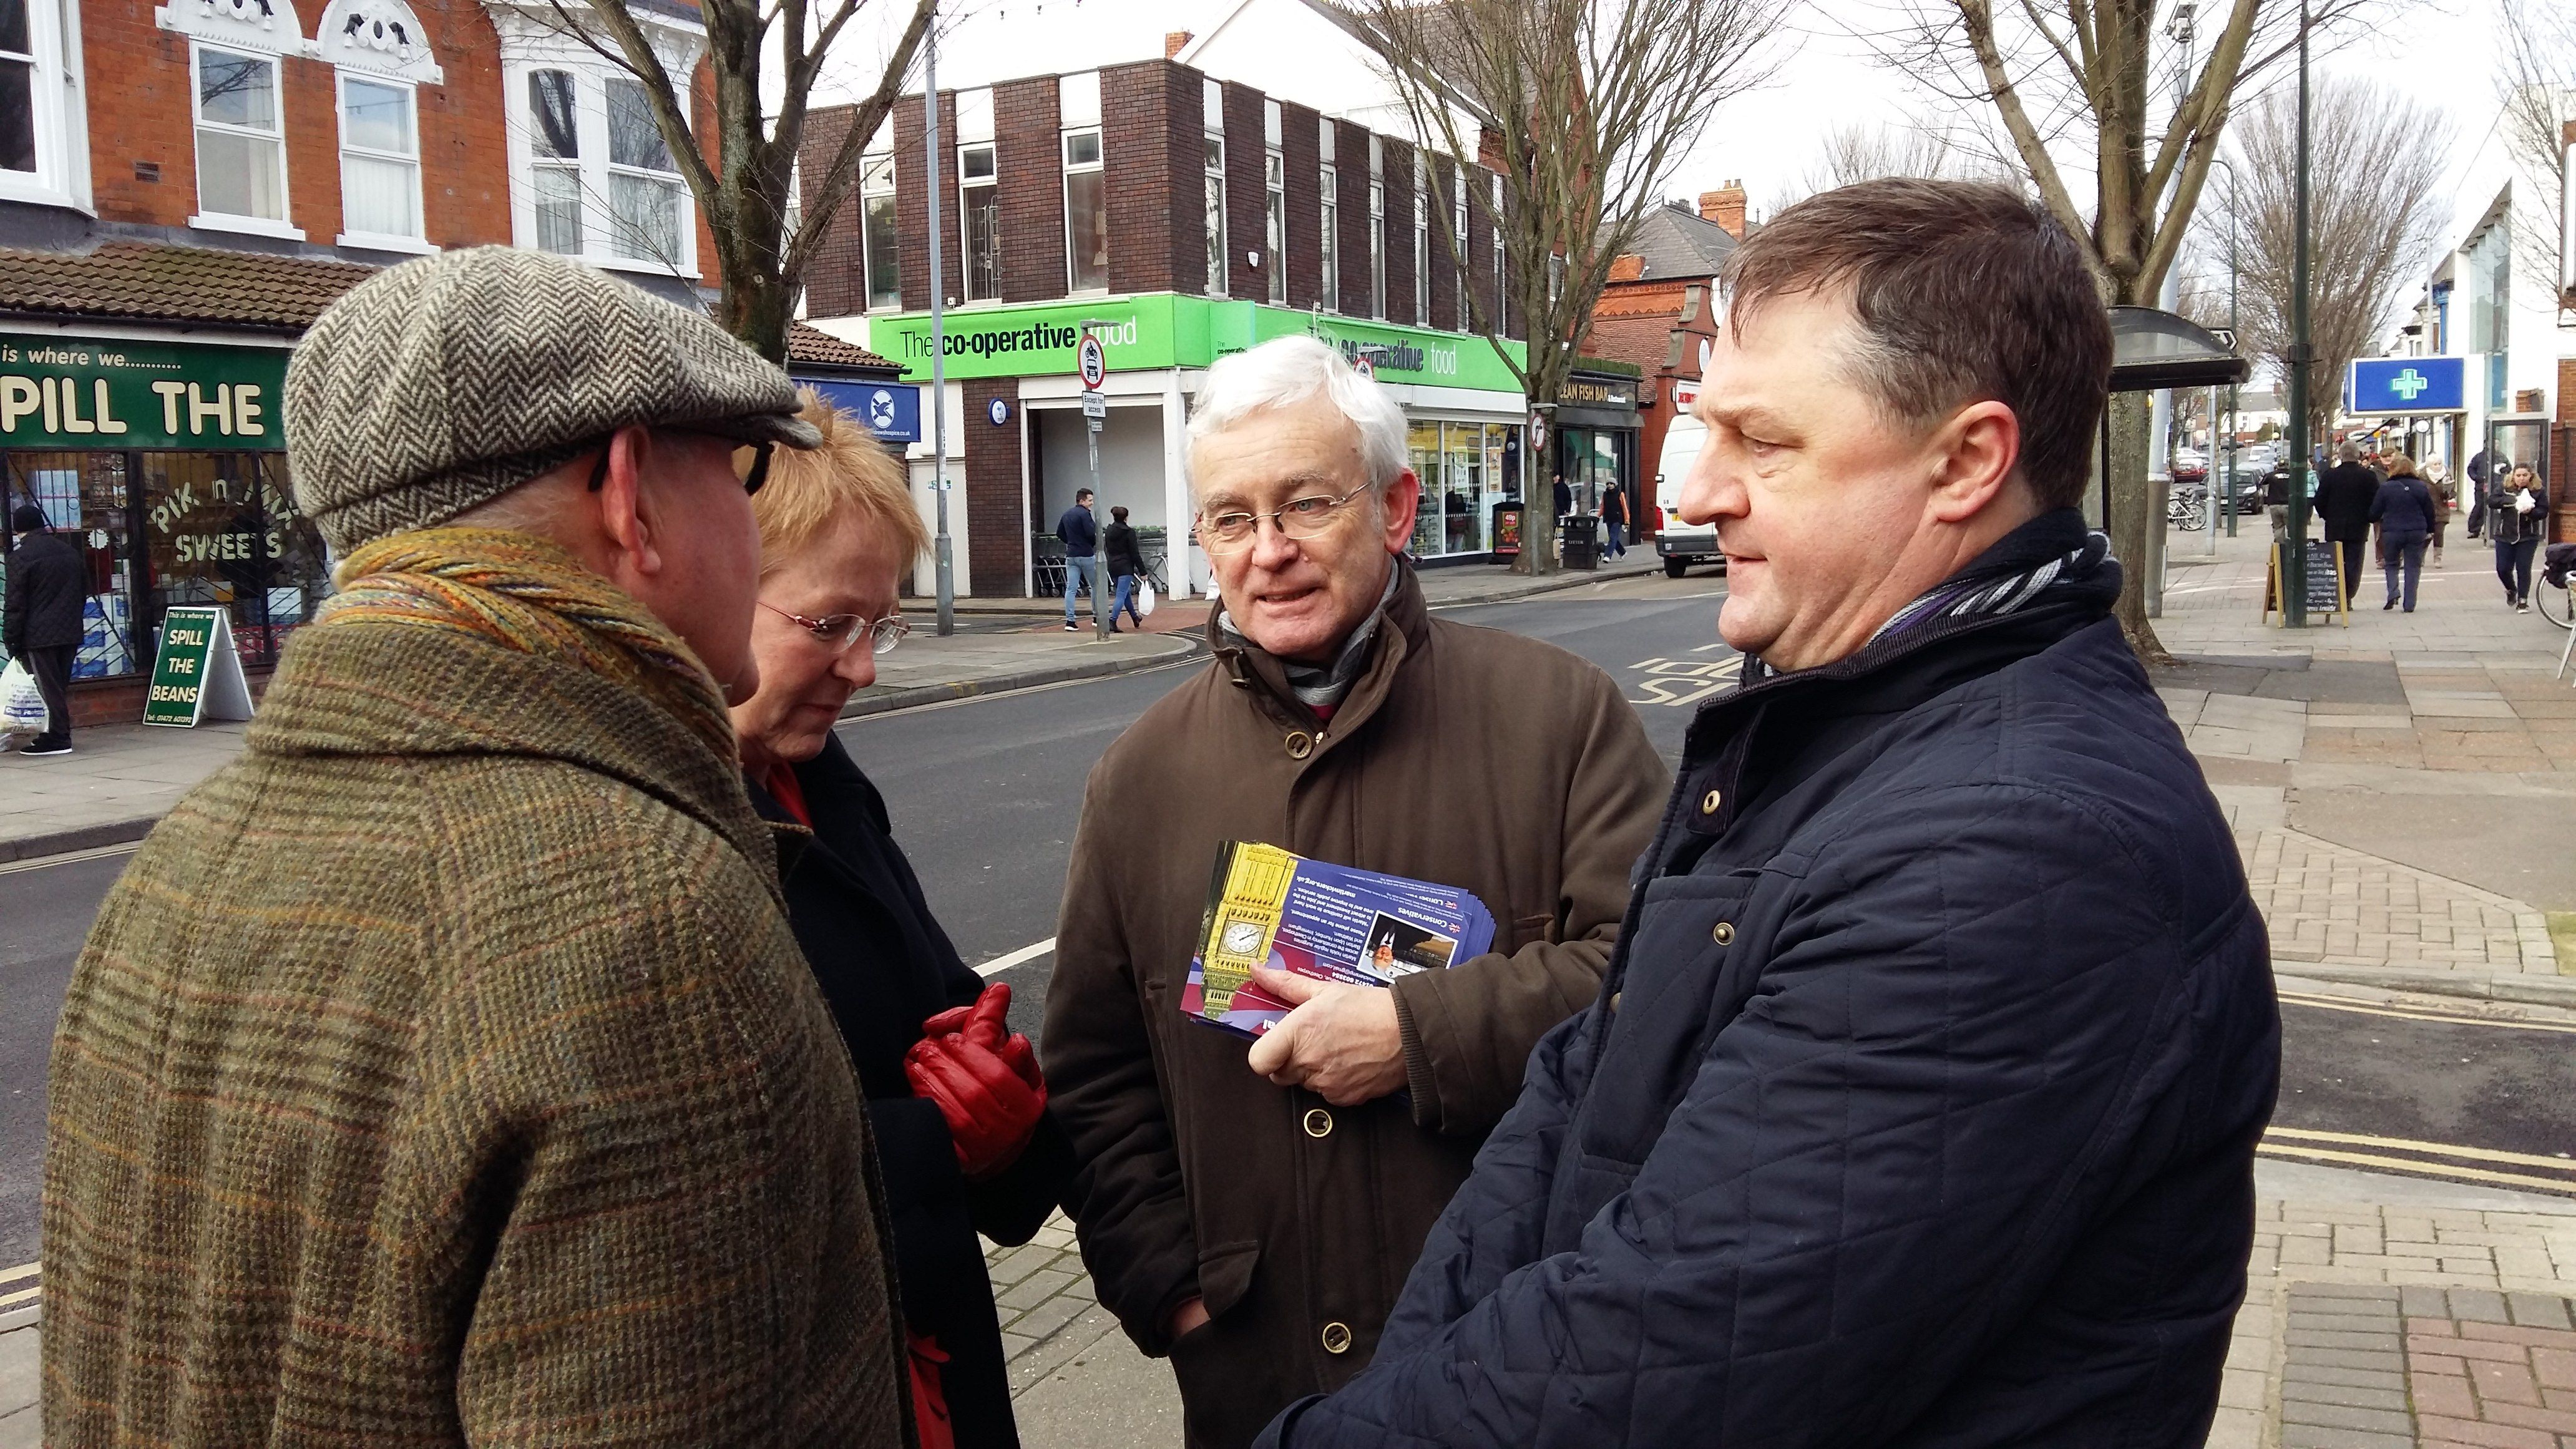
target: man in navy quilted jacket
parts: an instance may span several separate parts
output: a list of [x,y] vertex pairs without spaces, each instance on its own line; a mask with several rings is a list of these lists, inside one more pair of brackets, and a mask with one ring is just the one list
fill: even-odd
[[1888,179],[1829,192],[1786,210],[1732,255],[1730,314],[1696,405],[1709,439],[1684,487],[1681,517],[1717,527],[1730,582],[1718,629],[1747,658],[1742,686],[1701,709],[1656,840],[1638,866],[1620,942],[1595,1005],[1540,1040],[1523,1091],[1432,1234],[1367,1370],[1337,1393],[1292,1405],[1264,1435],[1273,1445],[1862,1446],[2097,1445],[2199,1447],[2211,1421],[2253,1231],[2253,1152],[2276,1097],[2279,1033],[2265,937],[2220,811],[2111,615],[2119,569],[2079,514],[2112,351],[2106,316],[2076,247],[2040,206],[1992,185]]

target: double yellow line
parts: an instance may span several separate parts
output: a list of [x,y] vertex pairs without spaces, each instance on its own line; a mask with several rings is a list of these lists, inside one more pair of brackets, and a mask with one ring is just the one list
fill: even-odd
[[[2576,1160],[2440,1143],[2273,1126],[2267,1130],[2257,1152],[2272,1157],[2358,1167],[2415,1175],[2429,1175],[2576,1196]],[[2493,1164],[2530,1170],[2516,1171],[2468,1164]]]
[[[31,1303],[42,1294],[41,1284],[33,1281],[40,1277],[41,1267],[40,1263],[29,1263],[0,1271],[0,1312]],[[23,1283],[28,1286],[14,1286]]]

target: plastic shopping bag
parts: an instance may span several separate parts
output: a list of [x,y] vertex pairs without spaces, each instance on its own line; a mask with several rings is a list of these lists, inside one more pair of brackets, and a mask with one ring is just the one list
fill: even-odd
[[13,658],[0,673],[0,734],[44,734],[50,729],[50,715],[38,684],[23,660]]
[[1155,610],[1158,601],[1150,579],[1140,576],[1137,581],[1134,603],[1135,612],[1139,618],[1150,616]]

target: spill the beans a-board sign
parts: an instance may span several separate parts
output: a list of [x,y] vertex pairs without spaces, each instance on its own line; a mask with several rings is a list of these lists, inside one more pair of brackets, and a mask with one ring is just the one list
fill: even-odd
[[211,607],[173,607],[164,614],[159,647],[151,677],[143,723],[191,728],[204,719],[245,720],[252,716],[252,703],[238,654],[231,639],[228,610]]

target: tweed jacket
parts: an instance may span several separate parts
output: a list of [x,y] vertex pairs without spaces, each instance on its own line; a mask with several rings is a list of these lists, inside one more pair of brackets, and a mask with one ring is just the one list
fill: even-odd
[[747,803],[735,763],[644,696],[560,658],[438,628],[356,619],[303,630],[288,649],[241,757],[191,792],[150,837],[108,898],[76,967],[52,1056],[44,1209],[44,1421],[50,1445],[905,1445],[912,1436],[873,1159],[852,1069],[782,914],[772,836]]

